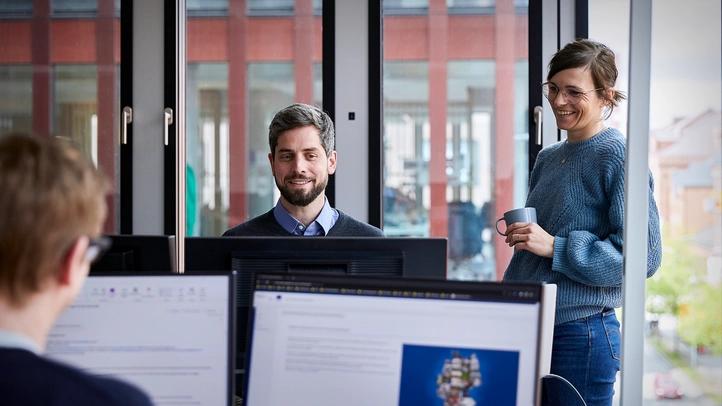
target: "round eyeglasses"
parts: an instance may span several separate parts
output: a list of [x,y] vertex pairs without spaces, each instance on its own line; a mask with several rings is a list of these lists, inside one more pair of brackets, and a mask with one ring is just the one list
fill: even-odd
[[542,83],[542,92],[545,97],[551,102],[555,99],[560,92],[561,92],[566,102],[573,105],[577,104],[584,98],[586,94],[603,89],[599,88],[585,91],[581,91],[572,89],[559,89],[555,84],[548,82]]
[[89,238],[89,242],[88,247],[86,253],[86,261],[92,264],[98,261],[110,248],[112,244],[111,238],[105,236],[101,236],[96,238]]

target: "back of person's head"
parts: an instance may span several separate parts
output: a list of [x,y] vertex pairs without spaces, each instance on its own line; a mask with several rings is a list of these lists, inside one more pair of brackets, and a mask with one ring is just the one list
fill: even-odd
[[315,126],[319,131],[320,141],[325,150],[327,157],[335,150],[335,135],[333,122],[328,115],[319,107],[301,103],[296,103],[286,107],[275,114],[269,126],[269,145],[272,153],[275,157],[275,148],[277,147],[279,137],[283,132],[300,127],[311,126]]
[[549,62],[547,80],[549,80],[558,73],[566,69],[581,68],[587,69],[591,74],[595,88],[599,97],[609,102],[609,110],[607,117],[619,103],[626,98],[623,92],[615,91],[611,100],[604,91],[608,89],[614,89],[618,75],[614,52],[604,44],[587,39],[578,39],[569,43],[556,53]]
[[20,306],[34,293],[38,291],[55,273],[69,248],[82,236],[92,237],[99,234],[107,212],[105,196],[109,188],[109,181],[95,167],[93,163],[67,141],[47,136],[34,136],[16,133],[0,136],[0,238],[0,292],[12,305]]

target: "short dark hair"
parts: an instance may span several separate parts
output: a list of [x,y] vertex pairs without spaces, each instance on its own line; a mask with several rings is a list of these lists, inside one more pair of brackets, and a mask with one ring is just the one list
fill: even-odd
[[315,126],[319,131],[320,141],[325,150],[327,157],[335,150],[335,134],[333,122],[327,113],[326,113],[319,107],[301,103],[296,103],[286,107],[275,114],[269,126],[269,144],[272,156],[275,156],[275,149],[278,144],[278,137],[285,131],[300,127],[311,126]]
[[609,99],[604,91],[614,88],[618,75],[614,52],[604,44],[587,39],[578,39],[569,43],[556,53],[549,62],[547,80],[549,80],[559,72],[567,69],[580,68],[587,68],[590,72],[596,89],[603,89],[596,91],[599,97],[609,102],[609,110],[605,118],[608,118],[613,110],[626,96],[623,92],[615,90],[613,98]]

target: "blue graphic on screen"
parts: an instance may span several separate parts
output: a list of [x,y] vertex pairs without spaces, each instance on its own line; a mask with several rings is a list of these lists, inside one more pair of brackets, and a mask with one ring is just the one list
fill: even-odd
[[476,406],[491,405],[498,406],[515,406],[518,376],[519,353],[515,351],[504,351],[462,348],[410,345],[403,345],[399,406],[413,405],[448,406]]

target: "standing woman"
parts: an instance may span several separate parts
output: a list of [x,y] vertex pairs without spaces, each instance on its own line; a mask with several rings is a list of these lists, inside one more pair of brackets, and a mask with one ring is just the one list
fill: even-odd
[[[626,139],[619,130],[605,126],[604,121],[625,96],[614,88],[618,73],[613,52],[603,44],[581,38],[568,44],[551,58],[547,81],[541,87],[552,108],[559,128],[567,131],[567,140],[556,143],[540,151],[530,177],[526,207],[536,207],[538,223],[515,223],[508,226],[506,242],[516,250],[504,275],[504,281],[528,281],[552,283],[558,286],[551,368],[551,373],[569,380],[589,406],[612,405],[616,375],[620,364],[620,325],[614,309],[621,306],[623,234],[624,219]],[[662,253],[659,217],[653,194],[653,178],[649,172],[649,208],[647,269],[630,269],[652,276],[660,266]],[[554,406],[576,404],[570,397],[548,389],[547,403]]]

